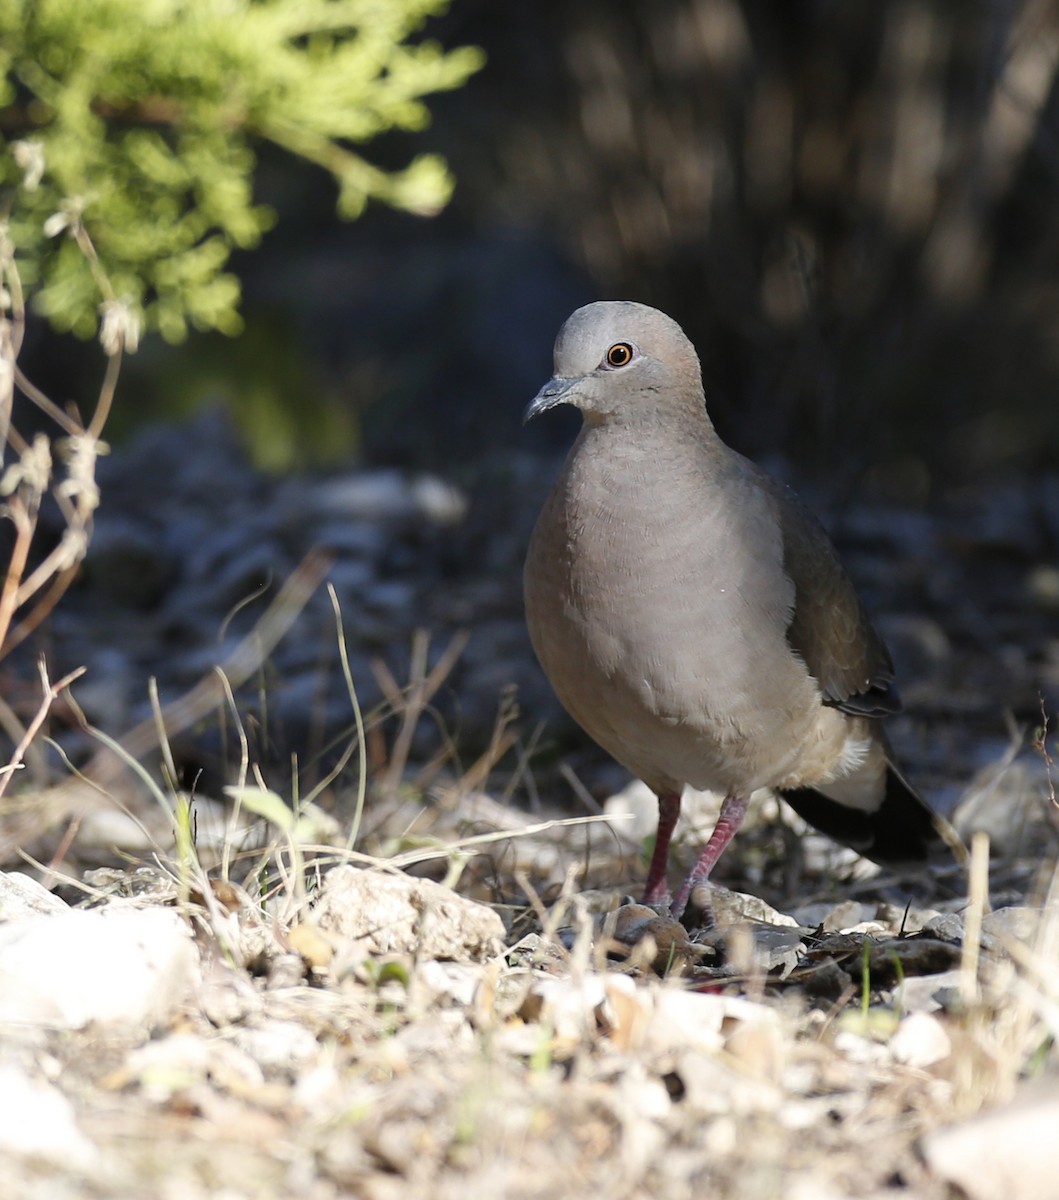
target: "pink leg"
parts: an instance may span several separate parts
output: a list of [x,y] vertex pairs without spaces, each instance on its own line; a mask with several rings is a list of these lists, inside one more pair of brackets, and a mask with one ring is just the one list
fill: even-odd
[[673,832],[680,812],[681,798],[678,793],[663,793],[658,796],[659,816],[654,848],[642,901],[646,904],[662,904],[667,902],[669,898],[666,876],[669,848]]
[[709,840],[702,851],[698,860],[674,899],[671,912],[678,918],[682,915],[692,891],[697,885],[708,880],[710,873],[723,852],[741,825],[748,807],[748,797],[741,797],[730,794],[723,801],[718,820]]

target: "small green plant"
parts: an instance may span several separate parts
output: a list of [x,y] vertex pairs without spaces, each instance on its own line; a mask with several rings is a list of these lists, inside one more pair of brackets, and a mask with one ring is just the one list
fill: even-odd
[[97,285],[82,253],[63,233],[76,227],[87,230],[118,299],[171,342],[184,339],[189,326],[235,333],[240,329],[238,280],[224,269],[233,249],[255,246],[275,215],[252,198],[256,148],[269,143],[331,173],[338,187],[338,214],[354,219],[371,199],[419,214],[434,214],[448,199],[452,183],[441,158],[423,154],[402,170],[386,170],[365,159],[360,147],[385,130],[420,130],[430,118],[423,97],[461,85],[482,63],[482,52],[468,46],[447,52],[432,40],[413,40],[427,18],[447,6],[444,0],[106,0],[3,0],[0,6],[0,182],[23,192],[10,218],[12,239],[36,306],[56,328],[90,336],[98,324]]

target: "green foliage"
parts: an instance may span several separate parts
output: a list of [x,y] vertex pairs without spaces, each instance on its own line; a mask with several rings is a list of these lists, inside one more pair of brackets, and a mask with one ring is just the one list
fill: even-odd
[[461,85],[482,63],[481,53],[470,46],[447,52],[433,41],[407,41],[447,0],[0,0],[0,177],[7,188],[23,185],[9,221],[23,277],[35,290],[34,304],[56,326],[89,337],[97,327],[97,286],[81,252],[67,235],[83,222],[116,295],[172,342],[185,338],[188,326],[234,333],[240,329],[238,280],[224,269],[233,247],[253,247],[275,219],[270,210],[253,202],[254,146],[268,141],[330,172],[337,182],[339,215],[354,219],[373,198],[425,216],[444,206],[452,187],[444,164],[437,156],[419,156],[404,170],[387,172],[366,160],[356,148],[387,129],[418,130],[430,120],[423,96]]

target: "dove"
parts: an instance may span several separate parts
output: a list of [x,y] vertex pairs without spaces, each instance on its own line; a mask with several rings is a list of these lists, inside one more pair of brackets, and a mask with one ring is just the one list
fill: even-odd
[[897,771],[882,721],[900,709],[892,662],[823,528],[793,491],[721,441],[708,416],[698,355],[678,323],[659,311],[627,300],[582,306],[565,321],[554,346],[554,374],[525,410],[527,422],[562,404],[579,408],[583,424],[531,534],[524,570],[525,610],[533,651],[563,706],[590,737],[658,796],[658,828],[643,895],[645,904],[670,903],[667,875],[669,849],[685,785],[724,796],[716,827],[670,905],[679,917],[694,889],[705,882],[745,817],[750,796],[759,788],[773,788],[811,825],[877,863],[924,862],[939,837],[935,814]]

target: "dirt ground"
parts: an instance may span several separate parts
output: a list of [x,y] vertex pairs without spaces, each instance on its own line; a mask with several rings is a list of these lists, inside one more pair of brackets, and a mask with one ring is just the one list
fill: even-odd
[[[10,1020],[4,988],[20,987],[0,949],[0,1062],[5,1198],[261,1197],[739,1197],[1030,1198],[1056,1177],[1055,1139],[1038,1135],[1059,1109],[1056,1042],[1058,916],[1029,863],[993,863],[992,907],[958,867],[927,882],[869,874],[813,834],[803,838],[796,902],[774,908],[743,892],[717,893],[715,929],[682,928],[666,916],[622,901],[616,882],[642,878],[642,859],[616,831],[621,821],[531,820],[478,793],[395,800],[365,835],[367,856],[275,836],[279,813],[266,826],[252,813],[227,831],[227,874],[201,857],[153,853],[138,867],[88,871],[78,887],[51,877],[50,907],[176,914],[180,967],[138,1014]],[[728,881],[751,890],[783,840],[783,814],[766,802],[733,852]],[[54,985],[69,1000],[87,985],[82,965]],[[96,965],[131,1000],[109,949]]]

